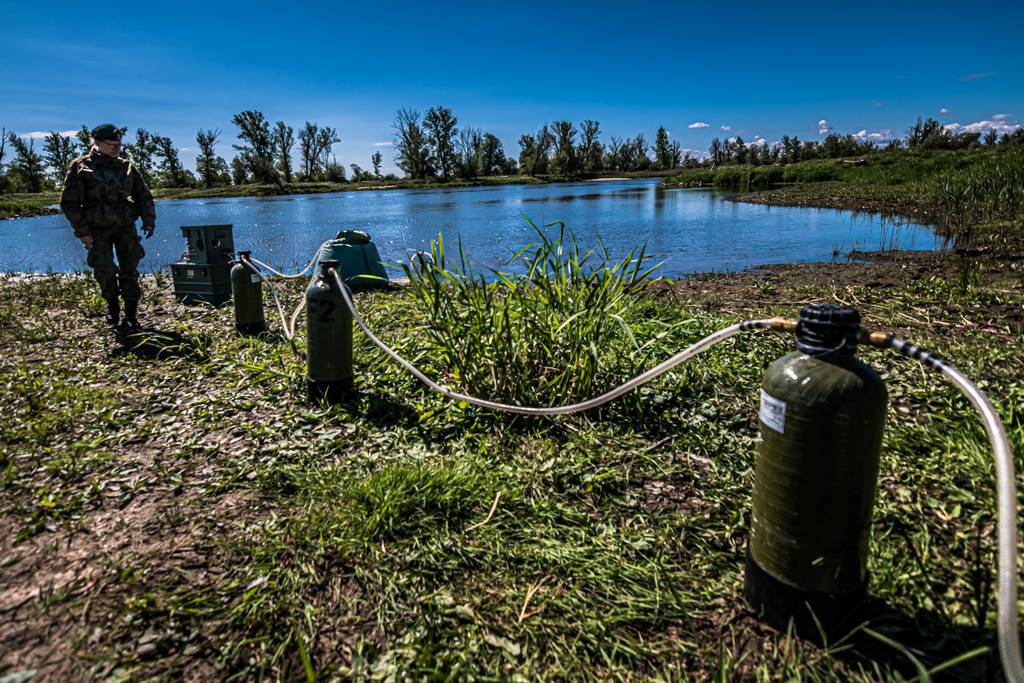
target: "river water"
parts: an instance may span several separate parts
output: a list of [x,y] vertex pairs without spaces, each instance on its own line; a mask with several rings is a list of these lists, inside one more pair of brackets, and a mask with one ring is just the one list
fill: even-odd
[[[256,257],[280,268],[293,269],[306,263],[318,245],[344,228],[369,231],[385,262],[397,263],[414,251],[428,249],[430,241],[442,233],[451,250],[459,239],[475,268],[502,268],[513,252],[533,240],[533,232],[521,214],[528,216],[538,225],[562,220],[585,248],[597,248],[600,239],[614,257],[646,243],[653,258],[664,263],[658,274],[673,277],[695,272],[734,271],[758,264],[832,260],[834,251],[898,249],[933,250],[941,247],[941,240],[929,227],[913,224],[895,225],[878,217],[837,210],[765,206],[728,201],[719,193],[703,189],[664,188],[657,179],[429,190],[382,190],[277,197],[166,201],[157,202],[157,233],[144,243],[147,254],[140,269],[149,273],[179,259],[185,246],[178,226],[233,223],[236,249],[251,249]],[[79,271],[85,269],[85,252],[61,215],[0,221],[0,271]]]

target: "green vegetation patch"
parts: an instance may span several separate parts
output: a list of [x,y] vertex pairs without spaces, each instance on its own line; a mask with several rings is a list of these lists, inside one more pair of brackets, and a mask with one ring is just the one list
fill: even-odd
[[[52,633],[42,654],[64,647],[62,677],[348,678],[629,680],[733,677],[880,680],[918,675],[909,653],[927,669],[971,652],[952,672],[963,679],[994,675],[994,477],[982,427],[968,405],[943,379],[898,356],[867,350],[862,357],[884,374],[891,398],[871,550],[873,607],[866,628],[823,648],[762,627],[742,602],[741,591],[757,433],[757,390],[766,364],[791,349],[791,338],[751,333],[718,345],[689,364],[597,411],[556,419],[527,419],[456,404],[424,388],[357,332],[355,359],[359,396],[338,406],[309,404],[303,395],[303,340],[239,338],[232,332],[231,309],[185,308],[174,302],[166,279],[146,278],[145,323],[192,352],[149,356],[105,331],[84,276],[0,279],[0,398],[10,411],[2,433],[4,581],[18,587],[53,586],[8,612],[22,630],[6,637],[4,667],[42,655],[18,644],[37,633]],[[362,315],[385,340],[437,378],[462,391],[555,403],[559,392],[590,396],[742,317],[794,314],[799,300],[856,302],[869,325],[894,330],[955,362],[988,391],[1005,421],[1019,461],[1024,449],[1022,322],[1004,313],[1024,306],[1024,281],[991,283],[985,263],[893,288],[793,285],[784,292],[750,288],[733,314],[684,305],[666,283],[630,284],[638,259],[606,282],[619,263],[579,253],[566,235],[539,239],[523,256],[554,280],[550,290],[499,280],[486,284],[438,257],[417,290],[357,295]],[[509,357],[483,343],[484,322],[507,317]],[[495,379],[480,374],[496,360],[524,365]],[[577,323],[601,336],[594,350],[571,327]],[[302,283],[280,283],[286,300],[298,302]],[[440,309],[441,280],[448,282],[452,308]],[[67,565],[71,577],[47,578],[54,563]]]

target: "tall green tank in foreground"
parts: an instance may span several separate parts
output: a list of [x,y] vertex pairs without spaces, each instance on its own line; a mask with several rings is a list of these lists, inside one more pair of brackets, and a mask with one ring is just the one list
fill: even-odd
[[262,276],[247,264],[251,255],[251,251],[239,251],[239,258],[230,271],[231,284],[235,318],[235,327],[239,334],[246,335],[258,335],[267,332],[262,295]]
[[352,361],[353,318],[339,290],[336,279],[330,270],[338,268],[338,261],[323,260],[319,262],[320,270],[312,280],[306,290],[307,336],[307,388],[310,399],[324,399],[330,402],[342,401],[353,393],[354,377]]
[[802,309],[797,326],[797,351],[774,361],[765,376],[761,393],[760,420],[761,442],[756,466],[750,539],[745,574],[745,598],[767,622],[784,629],[791,618],[798,633],[815,639],[823,629],[827,635],[842,630],[845,618],[866,596],[868,544],[887,403],[887,390],[876,372],[855,357],[860,319],[857,310],[833,305],[811,306]]

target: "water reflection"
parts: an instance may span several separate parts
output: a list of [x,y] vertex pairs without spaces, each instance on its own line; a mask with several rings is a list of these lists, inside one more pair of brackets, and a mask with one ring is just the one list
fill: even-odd
[[[317,246],[343,228],[368,230],[387,262],[397,262],[413,251],[425,249],[440,232],[452,247],[460,239],[476,267],[500,267],[512,252],[533,239],[532,231],[520,211],[540,225],[563,220],[576,234],[582,246],[597,248],[599,238],[616,257],[646,242],[653,257],[665,262],[661,272],[672,277],[690,272],[736,270],[756,264],[804,260],[829,261],[837,248],[843,253],[881,249],[936,249],[942,243],[929,228],[881,217],[834,210],[763,206],[726,201],[722,195],[705,189],[663,188],[655,178],[624,181],[403,191],[399,190],[259,198],[255,197],[157,202],[158,233],[144,244],[147,254],[142,267],[151,271],[179,259],[184,247],[179,225],[234,223],[236,247],[252,249],[260,258],[285,269],[304,264]],[[67,271],[85,268],[85,253],[61,215],[0,222],[5,248],[0,254],[0,271]]]

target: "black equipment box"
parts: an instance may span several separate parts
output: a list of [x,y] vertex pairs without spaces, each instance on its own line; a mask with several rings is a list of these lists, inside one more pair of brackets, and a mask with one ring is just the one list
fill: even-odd
[[202,302],[218,307],[230,300],[232,295],[230,273],[233,266],[231,262],[207,264],[199,264],[188,262],[171,263],[175,297],[180,303],[195,304]]
[[180,226],[187,243],[187,254],[184,260],[197,264],[227,263],[232,260],[234,251],[232,225],[227,223],[222,225]]
[[231,223],[222,225],[180,226],[187,243],[187,250],[182,261],[171,264],[175,296],[178,301],[187,304],[207,303],[217,308],[230,300],[232,296],[230,274],[233,263],[233,236]]

